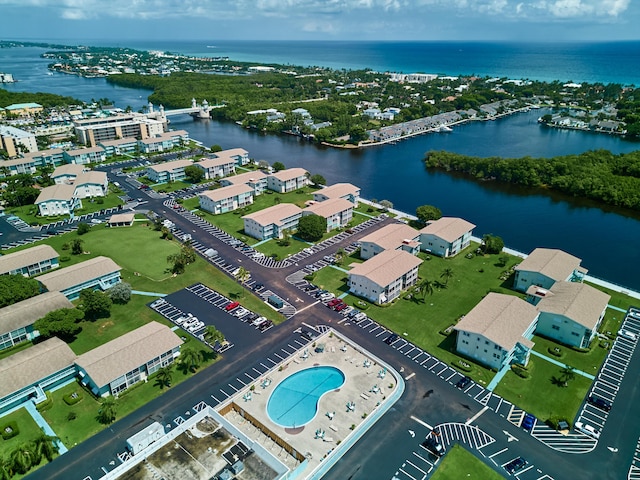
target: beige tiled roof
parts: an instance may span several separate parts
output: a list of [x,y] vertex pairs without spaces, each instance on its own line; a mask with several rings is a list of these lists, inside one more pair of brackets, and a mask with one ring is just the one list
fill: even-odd
[[314,192],[314,195],[321,195],[325,196],[330,199],[335,198],[340,198],[349,195],[356,195],[360,192],[360,188],[352,184],[348,183],[337,183]]
[[162,172],[168,172],[180,168],[184,168],[193,164],[192,160],[186,159],[178,160],[169,162],[163,163],[158,164],[147,167],[159,173]]
[[137,143],[137,139],[133,137],[128,137],[126,138],[116,139],[112,140],[108,140],[97,142],[101,145],[106,146],[115,146],[129,144],[133,143]]
[[135,218],[135,214],[133,213],[123,213],[121,214],[115,214],[110,217],[108,221],[109,224],[124,223],[128,223],[133,222]]
[[64,164],[57,167],[51,175],[52,178],[56,178],[56,177],[65,175],[66,176],[72,175],[77,176],[84,172],[86,168],[84,165],[78,164]]
[[319,202],[311,205],[304,210],[306,211],[327,218],[340,212],[354,208],[354,204],[343,198],[337,197],[339,198],[332,198],[323,202]]
[[591,330],[595,328],[602,313],[606,307],[611,297],[609,295],[586,284],[575,282],[558,281],[552,286],[551,291],[553,295],[547,296],[540,301],[537,306],[538,311],[562,315],[578,323]]
[[419,231],[420,233],[429,234],[436,236],[450,243],[456,240],[477,226],[463,219],[455,217],[443,217],[434,221],[433,221]]
[[208,198],[214,201],[218,201],[229,198],[239,195],[253,192],[253,189],[247,185],[243,184],[237,185],[232,185],[213,190],[208,190],[200,193],[199,196],[203,196]]
[[523,271],[538,272],[556,281],[565,280],[577,269],[586,272],[586,269],[580,268],[581,259],[573,256],[561,250],[556,249],[536,248],[515,269],[518,271]]
[[538,312],[534,306],[515,296],[490,292],[463,318],[455,326],[456,331],[465,331],[478,334],[499,345],[509,352],[518,342],[528,346],[532,342],[523,338],[523,334],[536,319]]
[[25,165],[36,162],[33,158],[26,157],[24,158],[20,158],[9,160],[0,161],[0,167],[8,167],[20,165]]
[[360,243],[369,242],[377,245],[383,249],[397,249],[406,240],[412,241],[419,236],[419,232],[406,224],[398,223],[396,224],[389,224],[361,238]]
[[77,176],[74,182],[75,187],[87,184],[91,184],[104,185],[107,181],[107,173],[100,171],[88,171]]
[[16,269],[41,262],[42,261],[59,257],[58,253],[49,245],[39,245],[5,255],[0,256],[0,275],[5,274]]
[[288,218],[297,214],[301,214],[302,210],[296,204],[283,203],[243,216],[242,219],[251,219],[263,226],[274,224],[278,225],[282,223],[282,220]]
[[58,338],[54,337],[0,360],[0,399],[5,397],[65,368],[72,366],[76,356],[67,344]]
[[31,325],[36,321],[52,311],[65,308],[74,308],[73,304],[60,292],[46,292],[36,296],[0,309],[0,334],[8,332]]
[[42,150],[33,152],[29,152],[24,154],[24,158],[40,158],[38,157],[57,155],[61,154],[64,151],[61,149],[50,149],[46,150]]
[[119,271],[122,268],[116,264],[112,259],[103,256],[99,256],[92,259],[64,268],[60,268],[37,277],[38,280],[50,291],[61,291],[105,275]]
[[234,149],[229,149],[220,151],[215,153],[216,156],[223,157],[240,156],[244,156],[248,154],[248,153],[245,149],[241,148],[232,148]]
[[349,275],[360,275],[368,279],[374,283],[382,287],[386,287],[391,283],[418,266],[422,263],[421,259],[407,252],[400,250],[386,250],[358,265],[357,265],[348,272]]
[[76,363],[85,370],[95,384],[100,388],[121,376],[157,357],[181,345],[182,341],[170,328],[157,322],[153,321],[145,325],[79,356]]
[[51,200],[62,200],[69,201],[73,198],[75,191],[75,186],[67,184],[58,184],[50,186],[43,188],[40,193],[35,202],[36,204]]
[[97,146],[95,147],[91,147],[66,151],[67,154],[71,156],[77,156],[85,154],[102,152],[105,150],[101,147]]
[[152,144],[172,139],[179,136],[182,137],[189,134],[184,130],[165,132],[158,136],[148,138],[140,140],[141,143],[146,144]]
[[270,176],[274,177],[281,181],[286,181],[290,180],[307,175],[309,173],[305,169],[296,167],[297,168],[292,168],[273,173]]
[[222,166],[231,164],[235,164],[235,160],[231,158],[227,157],[223,157],[219,158],[207,158],[193,164],[196,166],[199,166],[205,169],[218,166]]
[[257,170],[258,171],[252,171],[229,177],[226,177],[224,180],[229,182],[233,184],[248,183],[252,183],[266,178],[268,176],[261,171]]

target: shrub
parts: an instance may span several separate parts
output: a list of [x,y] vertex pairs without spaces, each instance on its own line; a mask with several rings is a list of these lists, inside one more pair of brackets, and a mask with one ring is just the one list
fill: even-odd
[[548,353],[556,357],[562,357],[563,355],[563,353],[560,347],[548,347]]
[[70,257],[68,256],[63,256],[58,258],[60,263],[64,263],[70,261]]
[[64,243],[61,248],[63,250],[69,250],[70,248],[70,247],[69,243]]
[[315,277],[315,274],[308,274],[310,275],[305,275],[303,278],[308,281],[313,281]]
[[589,353],[590,351],[590,349],[588,348],[582,348],[573,346],[569,347],[571,348],[575,351],[581,353]]
[[100,204],[104,204],[104,198],[100,197],[99,196],[96,200],[96,203],[102,205]]
[[451,362],[453,366],[463,371],[468,373],[472,371],[472,366],[468,363],[462,360],[456,360],[458,361],[453,361]]
[[42,412],[50,409],[53,405],[53,400],[47,392],[47,399],[37,405],[36,406],[37,411]]
[[522,366],[517,364],[513,364],[512,366],[511,364],[511,369],[515,374],[521,378],[525,379],[529,378],[530,375],[526,368]]
[[81,393],[76,391],[75,391],[71,393],[63,396],[63,399],[66,404],[70,406],[75,404],[79,402],[83,398]]
[[20,432],[16,422],[12,421],[7,423],[0,425],[0,432],[4,440],[8,440],[18,435]]
[[67,417],[66,417],[68,421],[72,421],[76,419],[77,417],[77,413],[72,411],[68,413]]

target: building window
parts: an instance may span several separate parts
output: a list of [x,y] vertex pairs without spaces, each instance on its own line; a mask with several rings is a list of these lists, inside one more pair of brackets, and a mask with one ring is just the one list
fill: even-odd
[[574,336],[579,336],[579,333],[577,332],[572,332],[570,333]]
[[560,330],[560,327],[557,325],[552,325],[552,329],[555,330]]

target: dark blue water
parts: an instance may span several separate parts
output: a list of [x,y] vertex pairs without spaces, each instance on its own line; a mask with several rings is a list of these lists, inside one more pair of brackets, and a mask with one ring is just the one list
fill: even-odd
[[[561,248],[583,259],[583,264],[592,274],[640,291],[640,278],[635,271],[640,264],[640,250],[637,246],[640,235],[640,223],[637,214],[598,207],[590,203],[560,196],[497,185],[425,170],[422,161],[425,151],[444,150],[479,156],[540,157],[577,153],[594,149],[606,149],[618,153],[636,150],[640,145],[613,136],[549,129],[539,126],[535,121],[544,111],[532,111],[493,122],[478,122],[456,127],[453,133],[421,136],[393,145],[355,151],[322,148],[288,137],[259,135],[232,124],[213,122],[195,122],[189,117],[173,117],[172,128],[186,128],[192,137],[208,145],[219,144],[224,148],[242,147],[249,151],[251,157],[272,162],[281,161],[288,167],[299,166],[323,175],[330,182],[349,181],[361,186],[364,197],[391,200],[396,208],[412,213],[419,204],[435,204],[446,214],[464,217],[477,225],[476,234],[491,233],[502,236],[508,246],[526,252],[538,246]],[[427,60],[405,56],[402,48],[384,58],[384,49],[396,44],[349,43],[340,48],[338,42],[330,42],[334,49],[326,52],[320,47],[277,42],[205,42],[201,44],[172,42],[166,45],[156,44],[129,46],[198,53],[208,50],[217,51],[211,55],[230,55],[244,51],[244,55],[291,55],[289,63],[308,63],[312,57],[315,63],[326,65],[325,60],[333,58],[338,65],[351,59],[382,70],[439,71],[439,68],[417,68]],[[85,79],[62,74],[47,76],[46,69],[47,60],[37,58],[42,49],[0,49],[0,70],[14,74],[21,82],[7,87],[17,91],[45,91],[78,97],[84,100],[105,97],[113,99],[122,108],[130,105],[136,110],[145,104],[148,92],[111,86],[102,79]],[[600,48],[566,51],[569,47],[548,45],[547,53],[536,53],[529,48],[530,59],[540,55],[538,63],[546,67],[527,75],[514,73],[529,71],[526,64],[519,65],[517,57],[508,52],[525,46],[497,48],[486,54],[502,65],[512,65],[510,72],[487,72],[511,77],[541,75],[556,78],[575,67],[581,76],[559,77],[583,82],[591,70],[592,80],[625,82],[623,76],[640,77],[640,61],[625,63],[615,56],[608,43]],[[472,71],[477,62],[470,53],[465,64],[458,64],[458,70],[441,69],[447,73]],[[621,44],[628,47],[630,58],[638,54],[639,43]],[[205,45],[220,45],[221,51],[207,49]],[[266,62],[266,57],[242,59]],[[445,67],[449,59],[438,58]],[[369,64],[370,60],[380,62],[380,66]],[[403,62],[407,62],[407,68],[399,68]]]

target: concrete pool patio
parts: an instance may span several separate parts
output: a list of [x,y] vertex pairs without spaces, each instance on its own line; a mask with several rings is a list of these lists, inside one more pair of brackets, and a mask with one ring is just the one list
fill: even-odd
[[[320,479],[342,455],[400,398],[404,389],[404,379],[387,364],[337,332],[330,330],[321,335],[310,345],[302,348],[283,360],[269,371],[215,409],[233,429],[259,443],[267,450],[278,455],[281,461],[295,472],[295,478]],[[267,411],[268,400],[275,388],[283,381],[295,373],[318,366],[331,366],[340,370],[345,376],[345,383],[336,389],[328,391],[320,397],[316,416],[304,426],[292,428],[281,427],[271,419]],[[315,351],[322,346],[322,351]]]

